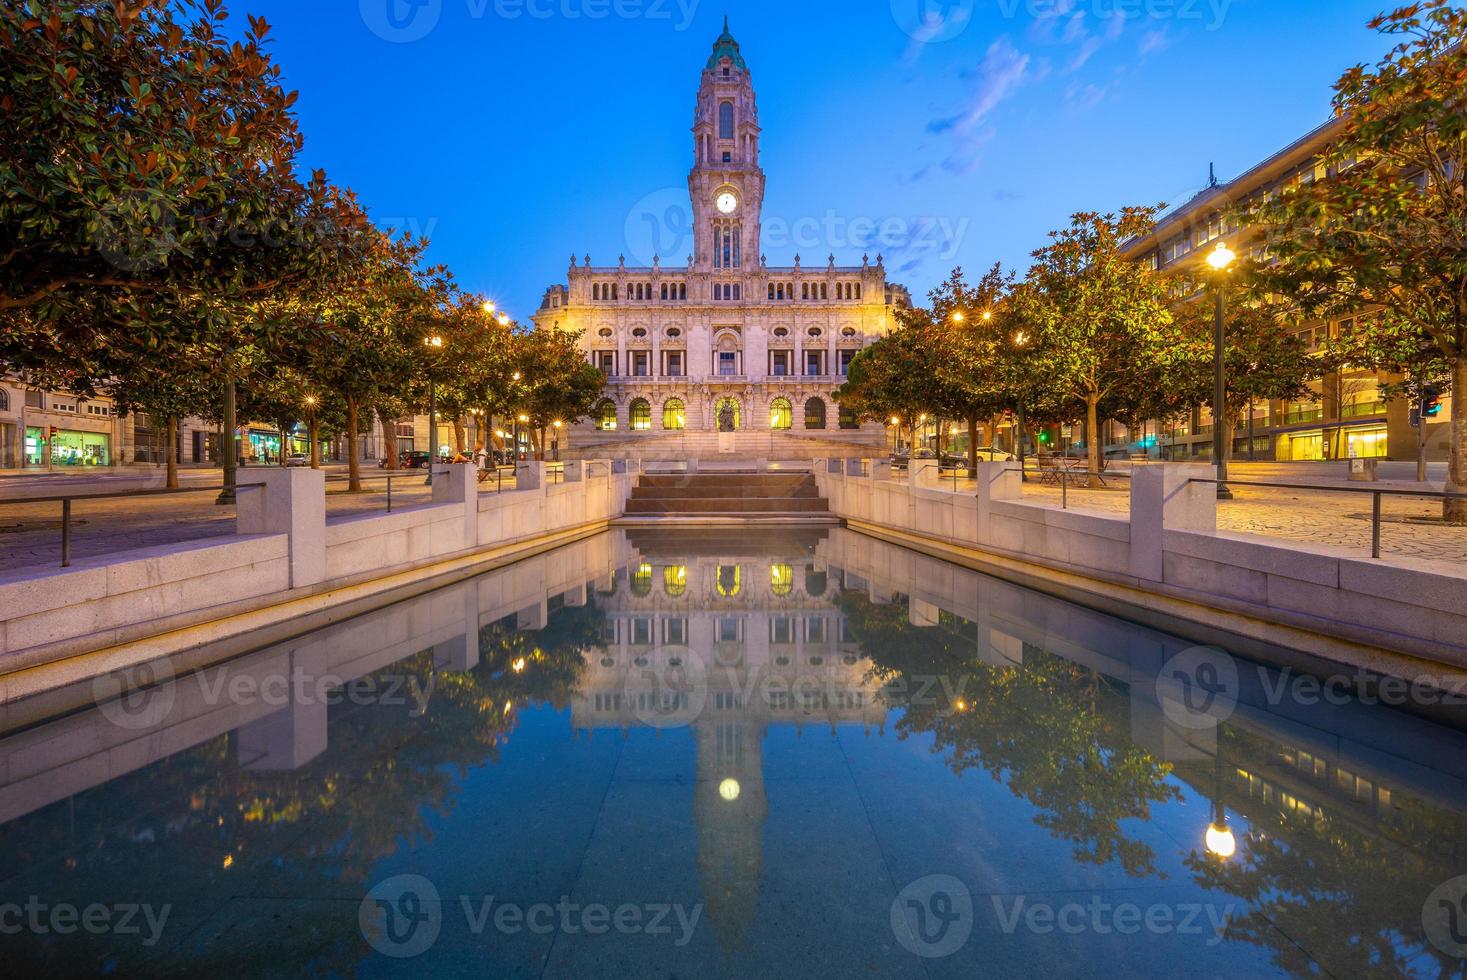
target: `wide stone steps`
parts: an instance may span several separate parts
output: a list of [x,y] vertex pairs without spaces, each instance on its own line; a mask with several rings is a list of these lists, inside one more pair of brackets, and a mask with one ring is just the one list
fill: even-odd
[[709,518],[749,519],[830,517],[828,501],[820,497],[814,478],[807,474],[718,472],[711,473],[643,475],[626,506],[627,517]]

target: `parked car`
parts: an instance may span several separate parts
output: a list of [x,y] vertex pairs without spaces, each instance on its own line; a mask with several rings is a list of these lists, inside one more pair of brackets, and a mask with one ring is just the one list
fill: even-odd
[[914,451],[906,450],[900,450],[892,454],[891,458],[892,466],[897,469],[907,469],[912,458],[919,460],[939,460],[939,455],[934,449],[922,448]]
[[[425,451],[410,451],[398,453],[398,464],[400,469],[424,469],[428,464],[430,454]],[[387,461],[385,458],[380,465],[380,468],[387,468]]]
[[309,467],[311,464],[311,459],[309,455],[304,453],[293,453],[286,457],[286,467]]
[[979,462],[1011,462],[1015,460],[1015,456],[1010,453],[997,450],[991,447],[979,447],[976,451]]

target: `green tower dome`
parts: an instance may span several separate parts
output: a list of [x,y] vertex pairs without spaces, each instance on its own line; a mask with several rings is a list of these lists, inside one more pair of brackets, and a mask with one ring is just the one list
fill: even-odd
[[723,32],[714,43],[712,54],[706,65],[708,69],[715,68],[722,59],[726,57],[730,59],[734,65],[746,71],[749,69],[741,54],[738,42],[732,36],[729,29],[728,19],[726,14]]

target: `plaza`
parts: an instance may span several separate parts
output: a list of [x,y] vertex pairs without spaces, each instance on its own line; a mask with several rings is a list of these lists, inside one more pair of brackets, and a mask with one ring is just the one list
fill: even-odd
[[[356,11],[254,0],[247,15],[189,1],[116,6],[60,0],[0,8],[0,608],[0,949],[16,975],[645,978],[1450,977],[1467,969],[1467,327],[1460,301],[1467,7],[1440,0],[1382,14],[1348,3],[1216,13],[1203,38],[1186,10],[1096,5],[785,7],[756,0],[735,12],[564,2],[557,8],[364,0]],[[1205,147],[1207,183],[1172,190]],[[1178,81],[1225,59],[1235,69],[1200,86]]]

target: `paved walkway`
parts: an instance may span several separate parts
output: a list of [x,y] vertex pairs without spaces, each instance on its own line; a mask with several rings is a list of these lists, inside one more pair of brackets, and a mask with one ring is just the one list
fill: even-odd
[[[1328,491],[1234,487],[1235,500],[1219,504],[1218,525],[1221,530],[1352,549],[1367,557],[1372,553],[1371,495]],[[1406,523],[1410,519],[1431,519],[1442,514],[1439,501],[1383,497],[1382,557],[1399,556],[1436,561],[1467,562],[1467,527]],[[1124,481],[1116,481],[1120,489],[1106,491],[1070,490],[1069,503],[1072,508],[1124,515],[1129,514],[1130,500]],[[1025,485],[1025,498],[1059,506],[1062,498],[1059,488]]]
[[[71,558],[91,558],[135,549],[228,536],[235,532],[235,507],[216,505],[217,491],[211,488],[196,493],[73,501]],[[0,497],[0,573],[38,567],[60,567],[61,503],[8,504]],[[356,495],[344,493],[344,484],[328,483],[327,506],[328,520],[386,512],[385,481],[368,482],[366,494]],[[432,490],[423,484],[424,474],[405,473],[393,485],[393,510],[430,502]],[[62,494],[81,491],[49,485],[30,486],[26,496]],[[218,474],[205,481],[213,486]],[[250,482],[247,470],[240,482]],[[100,492],[116,492],[111,486]]]

